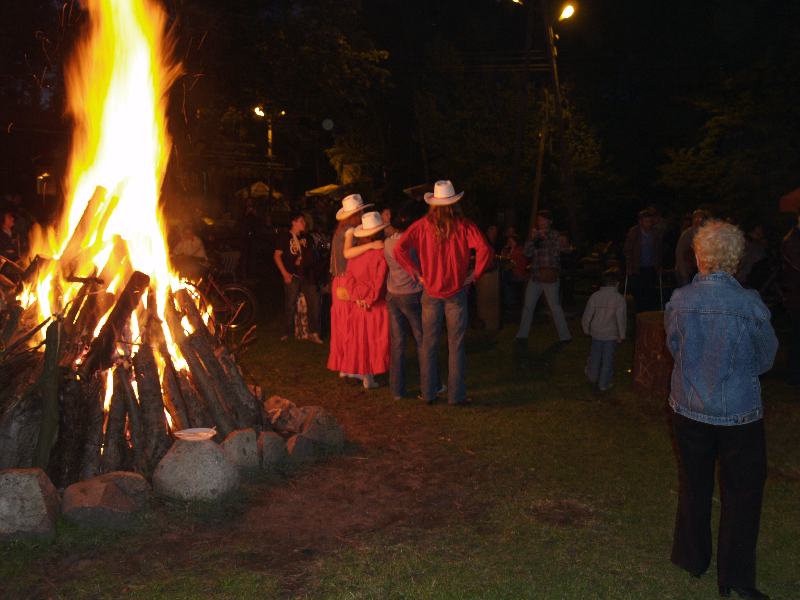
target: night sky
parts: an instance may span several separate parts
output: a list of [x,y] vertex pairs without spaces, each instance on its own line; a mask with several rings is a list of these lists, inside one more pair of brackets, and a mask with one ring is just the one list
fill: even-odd
[[[256,161],[263,157],[263,125],[249,117],[253,104],[263,97],[288,110],[289,117],[276,125],[276,153],[292,173],[282,184],[292,195],[337,178],[324,151],[339,144],[348,160],[364,161],[376,194],[393,194],[403,187],[450,174],[474,189],[480,215],[491,218],[495,205],[512,206],[523,216],[530,196],[532,163],[544,89],[551,83],[548,71],[535,72],[527,81],[522,73],[492,69],[524,49],[528,9],[507,0],[438,0],[256,1],[168,0],[168,5],[186,74],[173,91],[171,112],[176,147],[183,159],[172,167],[203,171],[203,156],[230,143]],[[799,3],[752,0],[647,2],[628,0],[585,0],[571,20],[557,24],[558,66],[564,91],[597,163],[577,178],[585,208],[600,201],[614,210],[634,210],[651,203],[681,211],[703,202],[735,211],[754,203],[759,206],[800,185],[800,152],[792,134],[800,124],[798,108],[800,50],[795,29],[800,13]],[[2,3],[0,106],[4,133],[0,152],[0,188],[30,194],[33,178],[41,169],[63,170],[70,124],[63,118],[61,68],[83,19],[77,2]],[[557,209],[560,197],[555,150],[550,146],[543,190]],[[531,28],[531,49],[544,51],[544,26],[537,6]],[[364,68],[363,52],[388,51]],[[336,122],[332,133],[320,127],[324,117]],[[735,182],[725,182],[726,171],[741,173]],[[687,150],[677,162],[669,152]],[[433,107],[426,116],[421,100]]]

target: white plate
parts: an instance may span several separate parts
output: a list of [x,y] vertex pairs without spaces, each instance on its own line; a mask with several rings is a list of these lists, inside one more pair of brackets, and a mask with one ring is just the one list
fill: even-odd
[[217,433],[215,428],[190,428],[177,431],[172,434],[177,438],[186,441],[201,441],[208,440],[214,437]]

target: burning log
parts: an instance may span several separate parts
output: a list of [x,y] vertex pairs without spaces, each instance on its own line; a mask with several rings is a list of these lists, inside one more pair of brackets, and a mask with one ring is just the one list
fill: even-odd
[[186,402],[189,427],[211,427],[215,425],[206,405],[202,397],[191,383],[186,372],[176,372],[177,380],[182,396]]
[[237,400],[236,406],[241,418],[250,426],[260,429],[259,425],[261,421],[261,413],[260,404],[251,391],[234,359],[224,346],[220,346],[217,350],[217,356],[225,371],[233,393]]
[[216,340],[209,331],[192,297],[186,289],[176,291],[175,298],[195,332],[187,337],[206,367],[219,391],[232,411],[237,427],[242,428],[257,426],[260,422],[259,408],[228,351],[222,346],[217,347]]
[[158,373],[158,369],[154,354],[151,346],[143,343],[133,358],[134,371],[137,383],[137,388],[141,410],[144,451],[149,473],[153,469],[169,448],[170,444],[164,412],[164,406]]
[[42,404],[40,393],[36,384],[42,369],[41,353],[27,353],[3,364],[0,370],[0,469],[31,466],[41,425]]
[[151,277],[136,270],[132,275],[109,315],[99,334],[92,342],[81,369],[81,373],[85,378],[98,370],[106,369],[112,366],[115,343],[121,339],[121,335],[132,313],[139,302],[142,295],[149,285]]
[[87,419],[86,439],[84,443],[80,469],[80,479],[84,480],[92,478],[98,474],[100,467],[101,450],[103,439],[103,427],[105,419],[104,410],[104,379],[99,372],[94,374],[93,380],[87,390],[87,395],[84,400],[86,404]]
[[100,470],[105,473],[119,470],[123,464],[127,448],[125,437],[125,425],[128,400],[126,396],[126,388],[123,379],[129,379],[130,375],[122,366],[118,365],[113,368],[112,376],[113,388],[104,436],[103,451]]
[[180,322],[180,315],[169,300],[164,311],[166,320],[172,336],[178,346],[188,365],[192,381],[200,392],[212,416],[219,433],[224,437],[235,428],[223,399],[217,394],[217,390],[209,373],[191,345],[190,345]]
[[126,465],[128,469],[144,473],[146,469],[145,442],[143,432],[140,406],[132,386],[130,370],[117,366],[121,373],[118,380],[115,380],[115,391],[119,388],[125,400],[128,430],[132,452]]
[[64,487],[79,480],[84,469],[86,448],[88,442],[95,434],[91,432],[92,426],[96,426],[94,403],[101,402],[102,386],[97,377],[83,378],[77,374],[67,373],[63,378],[60,388],[60,408],[57,440],[50,453],[48,472],[53,483],[58,487]]
[[47,470],[51,451],[56,441],[59,421],[59,401],[58,394],[61,375],[58,364],[62,333],[61,321],[57,319],[49,325],[46,333],[43,371],[37,384],[42,398],[42,419],[34,457],[33,466]]

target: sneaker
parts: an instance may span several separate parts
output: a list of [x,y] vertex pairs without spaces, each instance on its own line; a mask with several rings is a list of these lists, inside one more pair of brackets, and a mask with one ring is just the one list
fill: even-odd
[[[436,396],[440,396],[447,392],[447,386],[444,384],[442,384],[436,393]],[[417,400],[423,400],[423,396],[421,392],[417,395]],[[432,402],[427,402],[430,404],[434,403],[431,401]]]
[[365,375],[363,379],[363,387],[366,389],[374,389],[379,387],[379,385],[372,375]]
[[289,336],[288,335],[284,335],[280,337],[280,341],[282,342],[286,342],[288,340]]
[[599,391],[601,392],[605,392],[613,388],[613,384],[614,383],[610,384],[606,387],[598,387]]
[[307,339],[311,342],[320,345],[324,344],[323,343],[323,341],[317,333],[313,333],[309,335]]

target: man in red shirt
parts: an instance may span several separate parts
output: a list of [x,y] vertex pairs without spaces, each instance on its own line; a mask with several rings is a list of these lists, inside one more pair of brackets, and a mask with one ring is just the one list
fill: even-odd
[[[456,194],[452,182],[444,180],[436,182],[433,193],[425,193],[425,201],[430,207],[427,216],[413,223],[402,236],[395,249],[395,258],[402,267],[423,284],[422,319],[423,338],[421,368],[421,385],[423,399],[429,404],[434,402],[439,381],[436,375],[437,353],[443,319],[447,321],[448,349],[448,403],[455,405],[466,404],[465,370],[466,360],[464,341],[468,322],[467,295],[468,286],[479,277],[491,263],[493,252],[479,228],[471,221],[462,216],[455,205],[463,197],[463,192]],[[470,273],[471,251],[475,252],[475,269]],[[419,258],[419,267],[412,257],[412,248]]]

